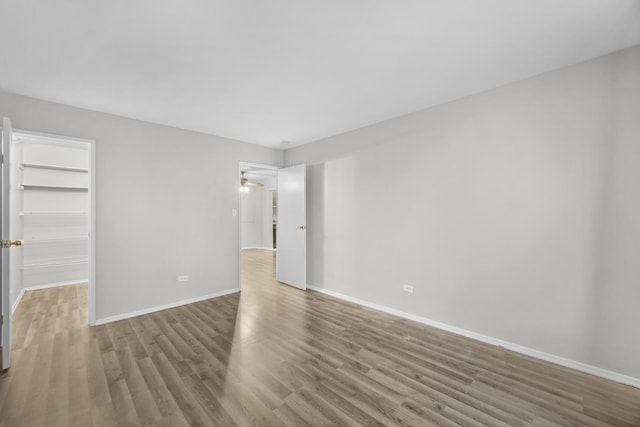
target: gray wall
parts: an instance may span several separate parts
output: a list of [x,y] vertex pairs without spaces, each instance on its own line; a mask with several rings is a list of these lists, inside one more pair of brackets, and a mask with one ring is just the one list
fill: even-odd
[[241,207],[240,211],[241,215],[241,248],[262,247],[262,234],[264,210],[263,207],[263,187],[254,187],[247,193],[241,193],[240,198]]
[[273,200],[272,202],[273,191],[276,190],[276,181],[275,177],[270,177],[258,178],[249,175],[249,180],[264,184],[264,187],[250,187],[249,192],[241,193],[241,248],[265,248],[269,249],[273,248]]
[[[232,289],[238,287],[238,233],[237,218],[231,216],[231,210],[238,207],[238,161],[280,166],[283,160],[283,152],[222,138],[75,108],[0,92],[0,116],[10,117],[14,128],[97,140],[97,198],[96,273],[97,319]],[[189,274],[189,283],[178,285],[176,277],[181,274]]]
[[640,374],[640,47],[610,58],[612,70],[611,80],[613,101],[610,114],[611,132],[607,141],[606,173],[604,184],[606,192],[599,207],[601,219],[597,243],[598,265],[599,270],[594,288],[595,295],[590,324],[593,336],[590,349],[595,364],[615,368],[639,378]]
[[[640,343],[636,336],[640,319],[640,226],[640,124],[640,47],[627,50],[382,123],[286,151],[285,164],[308,163],[308,284],[313,285],[528,347],[639,378]],[[403,282],[415,286],[414,295],[402,292]]]

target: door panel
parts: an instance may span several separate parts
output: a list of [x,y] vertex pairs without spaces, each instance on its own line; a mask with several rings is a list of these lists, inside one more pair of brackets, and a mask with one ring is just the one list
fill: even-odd
[[278,238],[276,280],[301,289],[306,289],[306,165],[302,164],[288,168],[278,169],[277,175],[278,213],[277,222]]

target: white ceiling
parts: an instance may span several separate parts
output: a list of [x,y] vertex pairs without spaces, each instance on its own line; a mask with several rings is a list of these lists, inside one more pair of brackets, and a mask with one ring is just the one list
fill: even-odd
[[391,118],[640,43],[640,0],[326,0],[313,2],[296,0],[193,0],[171,1],[145,0],[0,0],[2,53],[0,63],[0,90],[274,147],[286,139],[294,146]]

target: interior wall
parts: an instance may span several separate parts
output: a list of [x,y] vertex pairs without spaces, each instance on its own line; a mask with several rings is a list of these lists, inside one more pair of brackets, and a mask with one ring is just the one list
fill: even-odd
[[[541,351],[640,378],[640,345],[637,339],[640,263],[638,174],[640,169],[638,105],[640,46],[449,103],[286,151],[285,165],[308,163],[308,284]],[[414,294],[403,292],[403,283],[414,285]]]
[[275,177],[270,177],[266,176],[257,178],[253,175],[250,179],[255,182],[263,183],[263,187],[250,187],[249,192],[241,193],[241,248],[273,248],[273,221],[274,211],[272,203],[272,195],[276,188],[276,182]]
[[273,195],[276,190],[276,177],[266,177],[263,181],[264,185],[262,195],[262,210],[261,215],[262,225],[261,248],[273,248],[273,226],[275,222],[275,218],[277,215],[277,206],[274,210],[273,201]]
[[[238,288],[238,220],[231,213],[238,205],[237,169],[239,161],[279,166],[283,163],[283,152],[237,141],[67,106],[17,95],[0,92],[0,116],[10,117],[14,128],[96,140],[96,205],[96,319],[100,319]],[[189,281],[178,284],[177,275],[189,275]]]
[[241,193],[241,248],[254,248],[262,246],[263,212],[263,187],[254,187],[245,193]]
[[599,207],[601,218],[597,243],[598,267],[594,301],[589,325],[593,337],[590,348],[590,353],[596,365],[619,370],[640,378],[640,340],[637,335],[640,322],[640,105],[640,48],[635,49],[611,57],[613,73],[611,82],[614,102],[611,107],[611,136],[607,141],[608,151],[605,181],[606,191]]

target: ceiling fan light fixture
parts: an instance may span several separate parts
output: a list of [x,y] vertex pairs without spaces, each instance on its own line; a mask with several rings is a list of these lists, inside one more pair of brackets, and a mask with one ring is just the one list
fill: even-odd
[[[264,184],[260,182],[254,182],[249,180],[245,175],[246,171],[241,171],[241,177],[240,181],[241,187],[241,192],[247,192],[249,191],[249,187],[253,186],[254,187],[260,187],[264,186]],[[243,190],[243,188],[245,189],[247,190]]]

